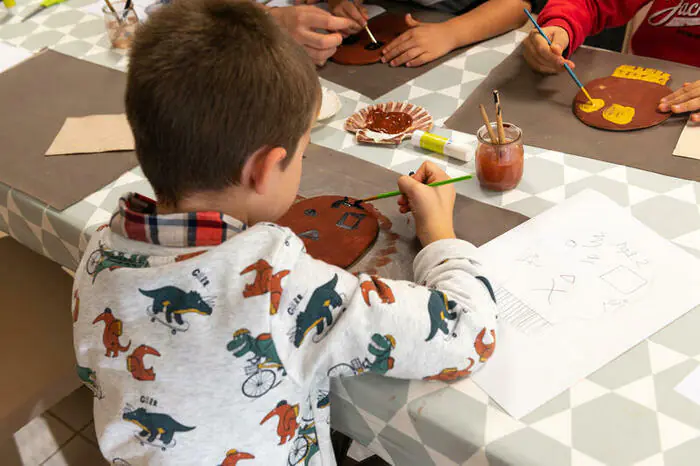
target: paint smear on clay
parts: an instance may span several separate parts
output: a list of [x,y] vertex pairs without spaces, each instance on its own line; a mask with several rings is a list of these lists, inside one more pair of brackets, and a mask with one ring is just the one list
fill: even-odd
[[604,107],[605,103],[603,99],[593,98],[592,101],[583,104],[579,104],[579,109],[584,112],[589,113],[593,113],[591,112],[597,111]]
[[622,125],[629,124],[632,120],[635,114],[635,109],[632,107],[628,107],[616,104],[614,104],[607,108],[603,112],[603,118],[615,124]]

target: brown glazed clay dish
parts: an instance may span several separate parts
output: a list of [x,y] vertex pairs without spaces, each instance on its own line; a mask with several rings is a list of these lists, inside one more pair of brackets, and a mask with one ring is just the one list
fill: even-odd
[[596,104],[591,106],[581,90],[576,96],[573,103],[574,114],[586,125],[606,130],[617,131],[628,131],[652,127],[668,119],[672,114],[659,112],[657,109],[660,99],[671,93],[671,89],[666,86],[646,81],[608,76],[590,81],[584,85]]
[[377,238],[379,231],[379,225],[377,213],[371,205],[362,203],[360,208],[351,206],[355,199],[350,199],[343,203],[344,198],[340,196],[320,196],[302,200],[294,204],[286,214],[275,223],[289,228],[301,238],[305,245],[308,253],[314,258],[346,269],[363,256]]
[[404,138],[408,137],[416,130],[430,131],[433,125],[432,116],[423,108],[407,102],[386,102],[365,107],[348,118],[345,123],[345,129],[356,134],[356,141],[362,143],[385,144],[398,145]]
[[382,49],[397,37],[407,30],[408,27],[403,16],[386,13],[368,20],[368,26],[375,38],[379,42],[379,46],[373,43],[367,33],[364,29],[358,34],[346,38],[336,52],[331,58],[334,62],[345,65],[364,65],[376,63],[380,61]]

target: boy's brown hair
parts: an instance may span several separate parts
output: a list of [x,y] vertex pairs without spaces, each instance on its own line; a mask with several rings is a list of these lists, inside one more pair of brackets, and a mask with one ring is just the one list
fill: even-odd
[[190,193],[219,190],[239,182],[242,168],[249,157],[260,148],[284,147],[288,154],[285,164],[291,159],[303,134],[307,131],[319,103],[320,89],[314,66],[303,49],[279,28],[263,8],[249,0],[177,0],[153,14],[138,31],[132,45],[127,82],[126,111],[134,135],[138,159],[160,202],[167,205],[175,205]]

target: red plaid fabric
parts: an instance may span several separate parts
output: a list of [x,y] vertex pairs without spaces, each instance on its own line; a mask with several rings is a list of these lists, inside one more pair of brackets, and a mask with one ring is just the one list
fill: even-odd
[[236,234],[246,229],[246,225],[238,220],[219,212],[203,212],[181,213],[162,215],[157,214],[155,201],[137,193],[130,193],[120,199],[118,209],[113,215],[110,221],[110,229],[114,232],[130,239],[170,247],[188,247],[211,246],[219,245]]

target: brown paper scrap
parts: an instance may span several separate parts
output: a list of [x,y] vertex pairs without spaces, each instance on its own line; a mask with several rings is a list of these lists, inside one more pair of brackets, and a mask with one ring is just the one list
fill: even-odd
[[134,139],[125,114],[118,114],[114,115],[95,115],[66,119],[60,131],[47,151],[45,156],[94,153],[117,151],[127,151],[134,150]]
[[688,121],[682,132],[677,144],[673,152],[673,156],[678,156],[700,160],[700,123],[696,123]]

